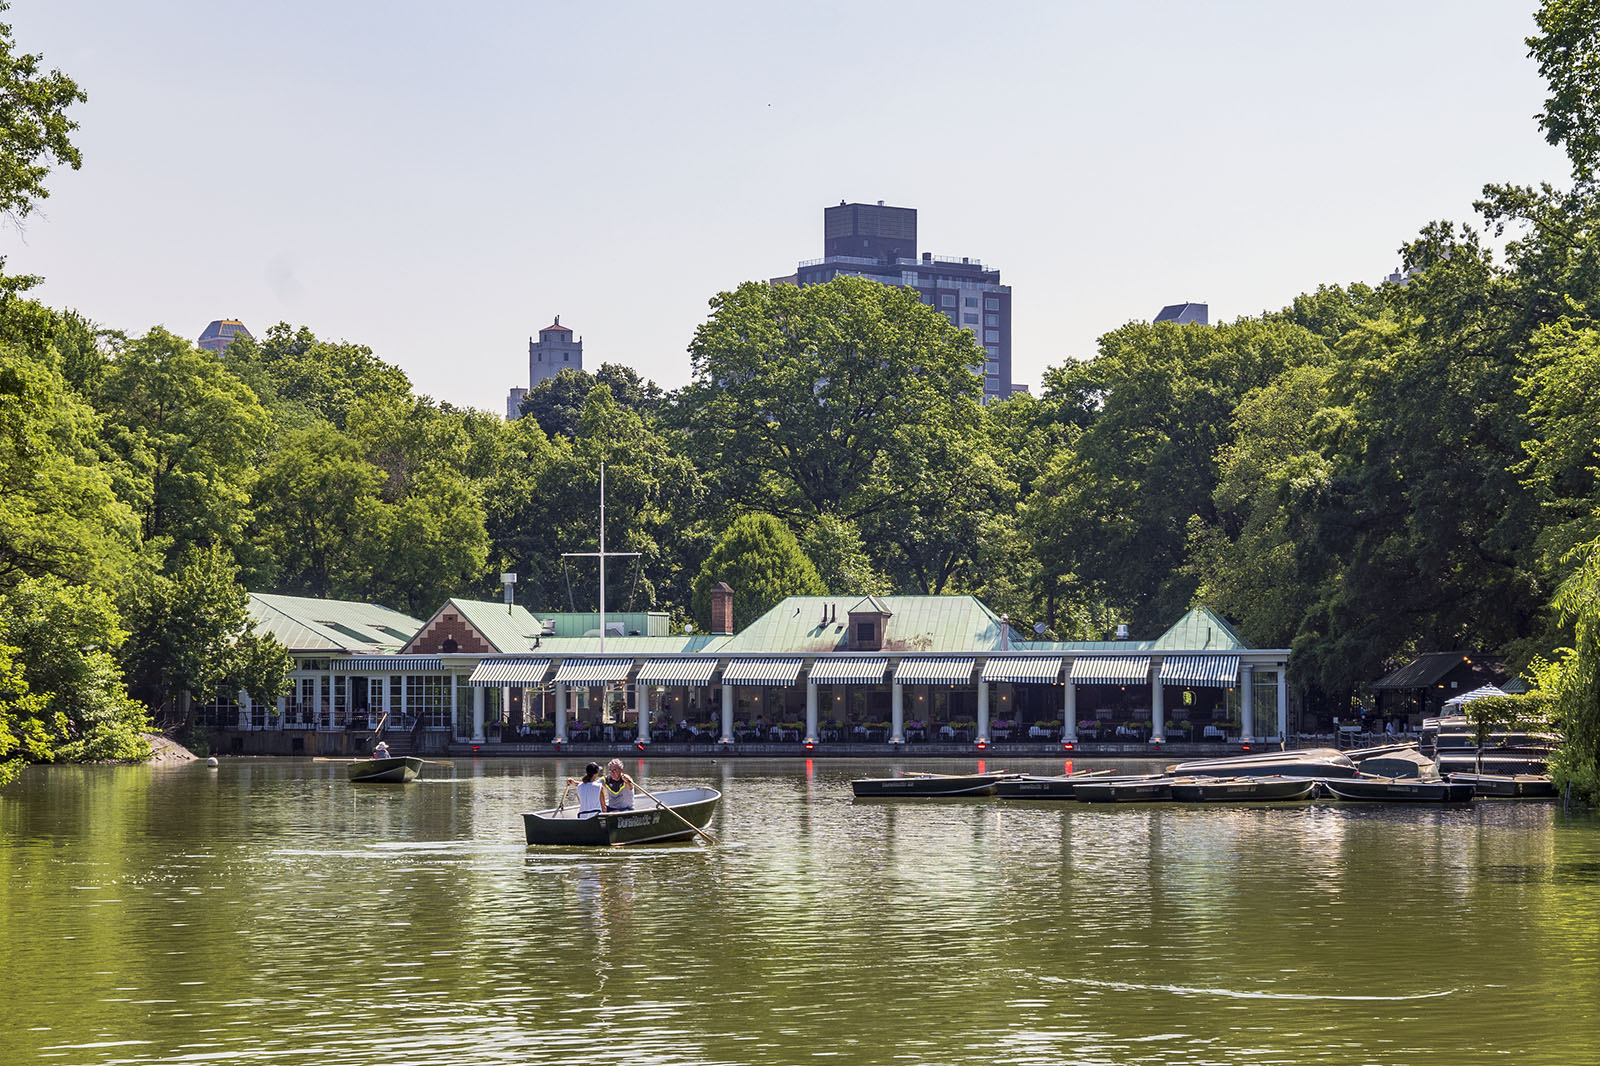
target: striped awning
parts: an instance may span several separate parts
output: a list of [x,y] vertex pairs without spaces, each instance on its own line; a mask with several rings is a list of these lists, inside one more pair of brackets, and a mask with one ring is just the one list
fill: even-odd
[[1507,694],[1502,688],[1492,685],[1486,685],[1479,688],[1454,697],[1447,701],[1442,705],[1447,708],[1454,707],[1459,707],[1467,703],[1490,696],[1502,696]]
[[372,671],[378,672],[423,671],[437,671],[442,669],[442,659],[435,655],[390,655],[386,656],[353,656],[337,664],[346,668],[349,672]]
[[807,680],[811,683],[822,684],[867,684],[882,683],[888,667],[888,658],[836,659],[818,659],[813,665]]
[[964,684],[972,681],[975,659],[971,657],[941,657],[933,658],[903,659],[896,670],[893,679],[896,684]]
[[707,686],[718,664],[715,657],[699,657],[694,658],[648,660],[640,668],[636,679],[639,684],[678,686]]
[[1028,657],[1024,658],[991,658],[986,661],[983,672],[983,680],[993,682],[1026,683],[1054,683],[1059,682],[1063,660],[1059,657],[1042,658]]
[[1146,683],[1149,678],[1150,660],[1149,656],[1081,656],[1073,659],[1070,671],[1070,680],[1079,683],[1102,684]]
[[1227,688],[1235,687],[1238,681],[1240,658],[1236,655],[1167,655],[1162,660],[1160,676],[1164,684]]
[[541,684],[550,667],[550,659],[502,659],[481,661],[468,679],[468,685],[476,687],[536,687]]
[[804,662],[800,658],[785,659],[733,659],[723,671],[722,683],[732,685],[784,687],[795,683]]
[[552,679],[554,684],[603,684],[625,680],[633,666],[633,659],[568,659],[561,663]]

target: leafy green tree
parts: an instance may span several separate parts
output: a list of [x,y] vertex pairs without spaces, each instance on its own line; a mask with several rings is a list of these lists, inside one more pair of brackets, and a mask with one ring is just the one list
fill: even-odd
[[754,621],[788,596],[826,595],[820,576],[788,527],[772,515],[748,514],[736,519],[718,540],[694,580],[692,606],[696,623],[708,631],[711,623],[710,590],[721,581],[733,587],[733,628],[735,632]]
[[20,649],[0,643],[0,788],[14,780],[27,760],[42,761],[47,758],[50,750],[44,726],[47,711],[45,696],[30,690],[19,657]]
[[134,513],[116,495],[111,474],[100,461],[96,414],[70,391],[58,372],[9,346],[0,346],[0,589],[28,576],[56,575],[72,583],[112,587],[131,569],[139,548],[139,525]]
[[220,544],[233,548],[242,543],[255,462],[268,430],[268,417],[250,390],[214,357],[158,326],[125,347],[106,374],[97,398],[110,444],[127,465],[126,499],[140,518],[144,542],[160,548],[169,562],[175,562],[192,548]]
[[149,728],[144,706],[129,698],[117,657],[128,637],[120,614],[107,593],[50,577],[26,580],[7,591],[0,603],[0,642],[15,646],[29,689],[43,699],[42,713],[28,728],[27,756],[35,760],[136,759],[148,756],[148,747],[140,734]]
[[359,508],[359,525],[371,533],[360,542],[360,565],[356,575],[334,586],[336,595],[385,603],[410,614],[426,616],[451,596],[482,581],[488,550],[480,493],[470,483],[448,471],[434,470],[417,477],[407,498],[388,505],[371,499]]
[[335,589],[360,584],[365,542],[378,536],[371,523],[385,475],[363,457],[358,443],[327,423],[320,422],[304,429],[287,433],[281,446],[264,462],[255,491],[254,541],[270,561],[261,577],[270,586],[292,595],[331,596]]
[[1582,181],[1590,180],[1600,153],[1600,4],[1593,0],[1544,0],[1534,17],[1541,33],[1527,39],[1530,56],[1539,62],[1539,73],[1548,83],[1550,94],[1537,120],[1549,144],[1565,147],[1575,174]]
[[606,385],[617,403],[643,417],[649,417],[659,410],[663,402],[663,391],[652,381],[645,380],[629,367],[604,362],[593,375],[580,369],[568,367],[532,387],[522,400],[519,410],[523,418],[533,418],[549,436],[575,437],[584,404],[596,385]]
[[830,593],[845,595],[885,594],[891,590],[890,578],[875,568],[866,550],[860,530],[853,522],[825,513],[805,522],[799,538],[802,548],[816,569],[823,587]]
[[[0,24],[0,127],[6,132],[0,140],[0,214],[14,223],[29,216],[37,201],[49,197],[44,181],[53,164],[65,164],[75,170],[81,166],[81,155],[69,136],[79,125],[65,116],[68,107],[88,99],[74,81],[57,70],[40,71],[42,55],[17,52],[9,23]],[[0,13],[8,9],[10,3],[0,2]]]
[[1189,606],[1196,588],[1195,576],[1184,569],[1190,518],[1215,523],[1216,455],[1231,442],[1231,414],[1243,396],[1293,366],[1326,361],[1328,352],[1321,340],[1297,325],[1246,320],[1233,325],[1206,327],[1130,324],[1102,337],[1099,357],[1047,376],[1046,396],[1067,423],[1083,425],[1071,446],[1054,455],[1023,507],[1022,524],[1040,555],[1045,581],[1056,579],[1075,589],[1078,602],[1105,602],[1126,611],[1125,620],[1141,631],[1158,631]]
[[260,341],[237,337],[221,356],[226,365],[259,395],[282,423],[304,426],[309,419],[323,419],[342,429],[354,407],[367,402],[408,402],[412,399],[410,382],[402,370],[377,358],[367,345],[321,341],[308,329],[281,322],[270,328]]
[[1552,777],[1592,804],[1600,803],[1600,541],[1594,541],[1575,550],[1576,568],[1558,588],[1553,603],[1563,619],[1573,625],[1574,647],[1560,659],[1549,685],[1557,707],[1557,722],[1566,739],[1551,764]]
[[697,330],[690,349],[693,378],[672,410],[672,422],[684,432],[691,457],[713,484],[713,495],[732,505],[794,518],[828,512],[853,521],[883,509],[905,484],[885,479],[885,469],[915,470],[918,448],[927,432],[979,433],[980,382],[971,369],[985,358],[969,332],[956,329],[943,315],[921,304],[915,291],[842,276],[826,284],[805,287],[748,283],[713,298],[711,319]]
[[151,708],[175,708],[177,721],[189,721],[193,694],[210,697],[236,669],[232,649],[253,624],[248,613],[248,595],[238,582],[238,569],[230,554],[219,545],[190,550],[179,562],[172,576],[152,572],[131,585],[124,611],[132,635],[122,649],[122,661],[130,691]]

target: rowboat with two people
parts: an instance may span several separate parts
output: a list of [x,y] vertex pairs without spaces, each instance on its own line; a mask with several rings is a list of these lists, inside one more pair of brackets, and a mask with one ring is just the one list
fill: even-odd
[[568,805],[563,798],[556,808],[523,814],[526,843],[530,845],[592,847],[671,842],[698,836],[710,843],[717,842],[705,829],[722,794],[715,788],[691,787],[650,793],[640,788],[641,796],[632,808],[581,814],[577,805]]

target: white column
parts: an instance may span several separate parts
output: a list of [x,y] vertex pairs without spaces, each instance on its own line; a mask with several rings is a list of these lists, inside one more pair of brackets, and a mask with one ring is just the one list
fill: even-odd
[[485,701],[486,689],[481,686],[474,686],[472,690],[473,694],[472,721],[472,743],[482,743],[485,739]]
[[[286,695],[278,697],[277,702],[277,727],[281,729],[286,721],[287,705],[288,698]],[[298,680],[294,683],[298,686]],[[268,722],[269,728],[272,723]]]
[[818,685],[808,679],[806,686],[806,709],[805,738],[807,742],[813,743],[817,742],[818,724]]
[[1071,680],[1069,667],[1069,676],[1065,683],[1064,706],[1064,724],[1063,741],[1069,743],[1076,743],[1078,738],[1076,731],[1077,722],[1076,691],[1075,683]]
[[[408,683],[409,678],[402,676],[400,689],[399,716],[402,719],[406,718],[408,713],[408,700],[407,695],[409,686]],[[409,729],[409,725],[403,722],[395,723],[403,728]]]
[[733,743],[733,729],[735,698],[735,686],[728,684],[722,684],[721,732],[720,743]]
[[1286,664],[1277,664],[1277,709],[1278,733],[1280,740],[1287,742],[1288,713],[1287,684],[1286,677]]
[[249,693],[241,689],[238,694],[239,717],[238,728],[244,730],[251,728],[252,709],[253,705]]
[[[650,732],[650,725],[651,707],[650,703],[651,691],[649,685],[641,685],[636,688],[637,735],[636,740],[641,743],[649,743],[651,739]],[[641,701],[638,695],[638,691],[642,687],[644,695]]]
[[1165,729],[1164,691],[1161,679],[1161,665],[1159,660],[1153,659],[1151,665],[1152,707],[1152,727],[1150,743],[1158,743],[1164,741]]
[[319,713],[318,728],[332,729],[333,725],[333,719],[336,703],[332,671],[323,675],[319,685],[326,685],[325,692],[326,711],[324,716],[322,708],[323,698],[319,693],[318,709]]
[[567,717],[568,708],[567,701],[567,686],[563,684],[556,684],[553,689],[554,693],[555,713],[555,740],[566,742],[568,726]]
[[977,705],[976,740],[981,741],[987,741],[989,737],[989,683],[980,678],[977,684]]
[[449,736],[453,739],[458,735],[459,725],[458,690],[458,680],[456,674],[448,671],[445,675],[449,689]]
[[904,744],[904,734],[903,721],[904,717],[903,696],[903,687],[896,679],[891,686],[891,723],[890,744]]
[[1254,729],[1253,714],[1253,689],[1254,685],[1253,664],[1244,664],[1241,669],[1241,742],[1248,743],[1252,741]]

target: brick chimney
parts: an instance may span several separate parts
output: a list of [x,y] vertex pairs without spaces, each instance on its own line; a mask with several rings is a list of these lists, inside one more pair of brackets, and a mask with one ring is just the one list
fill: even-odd
[[733,634],[733,589],[725,582],[719,582],[711,590],[710,595],[711,633],[716,634]]

